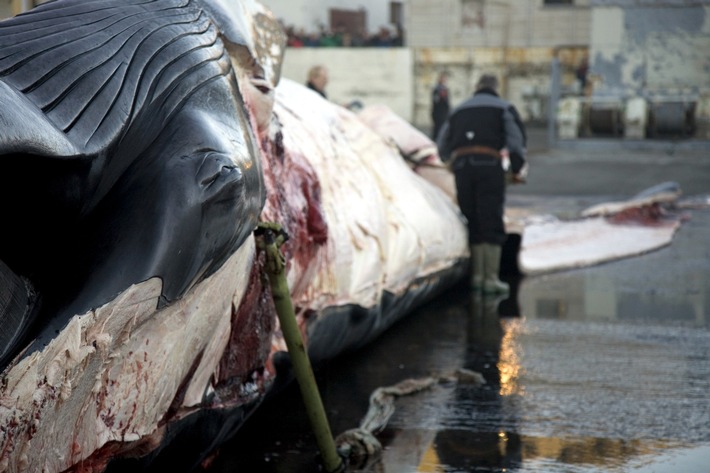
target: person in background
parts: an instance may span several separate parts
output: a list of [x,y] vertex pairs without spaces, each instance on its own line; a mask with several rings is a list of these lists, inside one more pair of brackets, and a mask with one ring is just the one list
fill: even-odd
[[585,95],[588,82],[588,77],[589,69],[588,58],[584,57],[581,62],[579,66],[575,69],[575,75],[580,87],[580,95]]
[[309,88],[320,94],[322,97],[327,99],[325,88],[328,82],[328,71],[323,65],[317,65],[312,67],[309,71],[306,85]]
[[393,39],[390,31],[388,27],[383,25],[379,28],[378,33],[372,35],[368,42],[368,46],[375,47],[391,47],[393,44]]
[[484,74],[478,81],[474,95],[455,108],[442,127],[437,144],[441,158],[449,163],[455,177],[458,203],[468,222],[468,236],[471,247],[472,267],[471,285],[474,290],[492,294],[509,293],[509,285],[499,280],[501,252],[506,236],[503,217],[506,181],[505,162],[509,166],[513,182],[524,182],[527,171],[526,160],[526,135],[524,126],[515,107],[498,96],[498,80],[494,75]]
[[431,117],[433,122],[432,139],[437,140],[438,134],[442,126],[448,117],[450,109],[449,94],[449,90],[447,85],[448,75],[446,72],[440,72],[437,83],[432,90],[432,100]]

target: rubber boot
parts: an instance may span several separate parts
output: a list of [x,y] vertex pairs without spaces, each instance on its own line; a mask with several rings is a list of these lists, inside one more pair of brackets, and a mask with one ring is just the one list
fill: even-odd
[[471,287],[474,291],[478,291],[482,290],[485,276],[484,265],[485,264],[483,244],[475,244],[471,246],[471,256],[472,262]]
[[484,266],[485,270],[483,288],[483,292],[489,294],[504,294],[509,293],[509,285],[506,283],[499,280],[498,273],[499,275],[502,248],[500,245],[488,244],[484,244],[483,255],[484,253]]
[[500,294],[487,294],[483,299],[483,309],[486,314],[490,317],[499,317],[499,307],[502,301],[506,300],[508,296],[508,293],[502,293]]

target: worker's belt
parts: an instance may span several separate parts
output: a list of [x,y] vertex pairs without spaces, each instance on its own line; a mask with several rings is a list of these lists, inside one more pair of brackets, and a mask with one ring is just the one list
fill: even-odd
[[470,146],[462,147],[455,149],[452,153],[452,158],[455,159],[461,156],[466,155],[480,154],[492,156],[500,159],[500,152],[493,148],[485,146],[477,146]]

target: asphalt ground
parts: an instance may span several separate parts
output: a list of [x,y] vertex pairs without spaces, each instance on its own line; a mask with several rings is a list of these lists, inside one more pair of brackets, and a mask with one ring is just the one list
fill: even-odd
[[683,141],[661,140],[629,141],[622,139],[592,139],[557,141],[550,146],[546,128],[532,128],[528,130],[529,168],[527,184],[511,186],[508,191],[508,196],[583,196],[588,195],[629,197],[644,189],[665,181],[673,181],[678,183],[684,196],[710,195],[710,141],[687,140]]

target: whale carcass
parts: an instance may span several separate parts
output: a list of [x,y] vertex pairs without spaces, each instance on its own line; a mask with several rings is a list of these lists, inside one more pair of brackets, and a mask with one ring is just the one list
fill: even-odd
[[104,471],[109,465],[194,467],[236,430],[273,384],[283,348],[268,287],[262,282],[263,256],[257,251],[252,232],[259,220],[279,222],[291,237],[283,248],[288,264],[288,281],[312,358],[321,361],[368,342],[413,308],[463,276],[468,255],[464,222],[450,198],[407,168],[397,150],[352,113],[285,79],[277,87],[283,39],[276,22],[259,3],[185,0],[110,0],[93,2],[57,0],[0,24],[0,207],[4,224],[0,241],[2,376],[0,387],[0,471]]

